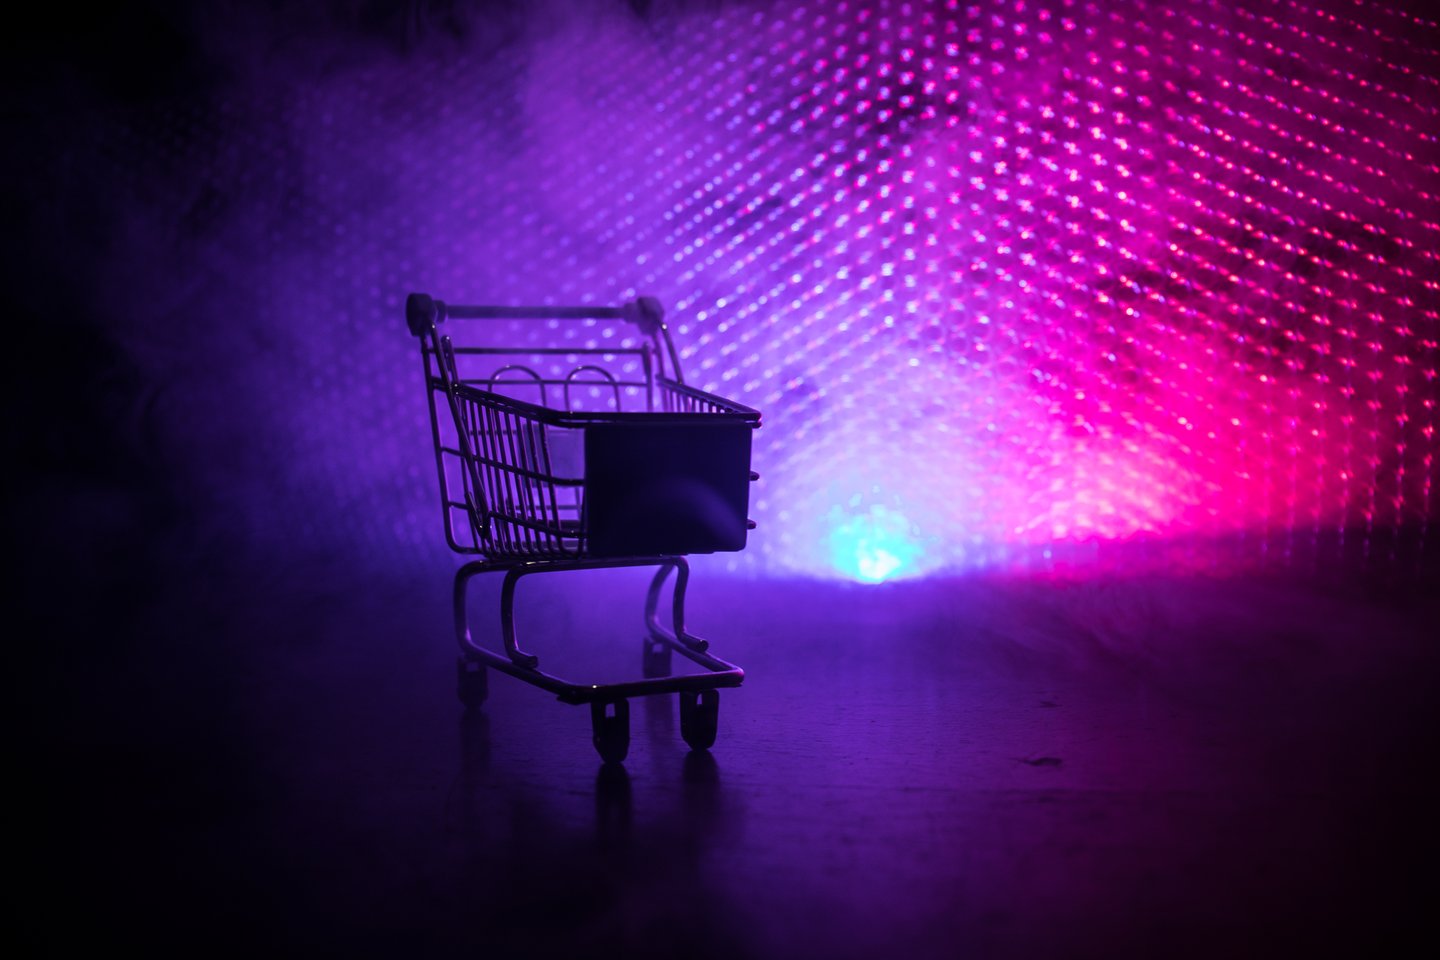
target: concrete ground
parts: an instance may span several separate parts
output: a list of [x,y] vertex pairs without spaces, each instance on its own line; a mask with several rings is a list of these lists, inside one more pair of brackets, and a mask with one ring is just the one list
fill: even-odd
[[[41,649],[23,694],[21,813],[12,823],[25,858],[24,934],[46,953],[98,941],[166,954],[226,950],[395,956],[1025,957],[1382,955],[1415,933],[1435,947],[1437,621],[1423,589],[1273,574],[1013,575],[867,587],[724,579],[697,560],[690,624],[748,672],[743,688],[721,692],[719,741],[708,754],[687,751],[671,696],[634,702],[631,751],[623,766],[603,766],[591,746],[589,713],[505,676],[493,676],[486,705],[467,714],[455,699],[448,557],[428,572],[393,575],[316,561],[179,570],[147,591],[117,588],[44,603],[63,643]],[[579,680],[639,675],[641,573],[614,571],[532,579],[521,584],[521,631],[546,668]],[[476,635],[492,628],[494,590],[482,581],[471,598]]]

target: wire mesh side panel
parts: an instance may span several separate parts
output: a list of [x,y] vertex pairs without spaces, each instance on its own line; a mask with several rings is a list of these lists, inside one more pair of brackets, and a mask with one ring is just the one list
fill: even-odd
[[693,414],[734,414],[742,409],[721,398],[666,378],[657,378],[658,409],[666,413]]
[[479,553],[495,557],[571,557],[582,551],[580,515],[583,480],[580,431],[556,429],[505,406],[504,396],[460,384],[447,337],[422,342],[443,515],[449,547],[459,553]]
[[505,406],[502,397],[463,387],[455,391],[458,425],[464,432],[470,469],[463,472],[469,511],[481,547],[487,555],[511,557],[561,557],[578,555],[583,549],[580,520],[582,477],[558,475],[552,449],[559,434],[575,434],[579,431],[561,431]]
[[572,412],[649,412],[654,410],[655,350],[649,343],[634,347],[604,348],[515,348],[468,345],[446,345],[446,354],[453,365],[454,381],[554,409]]
[[484,507],[478,496],[478,484],[473,461],[467,457],[462,445],[467,442],[459,427],[460,416],[452,401],[438,338],[431,334],[421,339],[422,356],[439,485],[443,521],[448,544],[456,553],[483,553],[483,542],[488,539],[488,530],[483,528]]

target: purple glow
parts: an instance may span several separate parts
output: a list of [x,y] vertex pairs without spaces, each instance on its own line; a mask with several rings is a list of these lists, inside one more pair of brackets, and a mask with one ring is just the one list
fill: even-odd
[[[756,437],[758,533],[731,569],[877,580],[986,566],[1022,550],[1135,539],[1246,536],[1275,549],[1343,531],[1393,531],[1434,520],[1440,223],[1440,28],[1397,4],[1351,2],[882,2],[735,4],[603,17],[584,4],[493,49],[386,61],[279,94],[129,119],[99,138],[126,171],[109,201],[133,215],[112,282],[144,297],[165,288],[161,312],[193,309],[186,289],[231,293],[223,322],[157,334],[146,316],[127,335],[141,362],[171,370],[179,353],[225,358],[203,395],[186,379],[162,403],[178,440],[224,450],[215,417],[289,465],[284,485],[250,462],[229,463],[217,495],[245,536],[418,557],[435,550],[422,402],[398,301],[411,288],[473,302],[612,302],[646,292],[666,302],[691,381],[765,410],[766,426]],[[172,224],[220,184],[237,208],[196,245],[176,244]]]

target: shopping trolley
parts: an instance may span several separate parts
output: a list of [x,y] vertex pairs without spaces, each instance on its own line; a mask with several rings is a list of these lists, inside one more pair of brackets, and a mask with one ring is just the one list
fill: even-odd
[[[720,688],[740,686],[744,671],[708,651],[709,643],[686,631],[685,600],[689,577],[688,554],[742,550],[753,523],[747,519],[752,431],[761,424],[758,411],[687,385],[658,300],[644,296],[617,307],[514,307],[454,305],[413,293],[406,301],[407,324],[420,343],[447,542],[458,553],[479,555],[457,571],[453,593],[459,698],[468,709],[482,704],[488,694],[488,667],[556,694],[563,703],[590,705],[595,748],[606,762],[623,761],[629,746],[629,697],[678,693],[681,736],[692,749],[709,750],[716,737]],[[606,568],[656,566],[645,596],[641,680],[595,685],[572,682],[541,670],[538,657],[519,648],[513,603],[517,582],[526,575]],[[501,652],[478,644],[469,629],[466,597],[470,579],[482,573],[504,573],[500,598]],[[526,342],[497,347],[497,321],[523,321]],[[701,666],[705,673],[671,675],[672,651]],[[672,574],[670,627],[658,615],[666,584]]]

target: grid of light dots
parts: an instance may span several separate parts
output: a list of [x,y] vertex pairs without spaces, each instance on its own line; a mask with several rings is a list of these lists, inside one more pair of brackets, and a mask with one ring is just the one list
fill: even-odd
[[760,550],[865,580],[989,562],[1015,545],[1151,534],[1250,533],[1287,549],[1300,536],[1431,518],[1435,467],[1437,70],[1434,23],[1379,5],[1020,3],[844,3],[756,13],[738,8],[695,36],[729,38],[726,57],[677,33],[658,89],[667,91],[622,139],[661,144],[677,129],[694,145],[639,178],[638,189],[666,195],[665,234],[635,232],[619,248],[648,269],[642,284],[674,292],[680,332],[705,387],[751,400],[769,414],[759,459],[769,472],[760,511],[778,533]]
[[981,566],[1061,544],[1236,535],[1279,552],[1322,535],[1379,535],[1434,518],[1440,222],[1440,32],[1434,19],[1387,2],[978,0],[971,2],[834,1],[663,7],[647,22],[559,24],[496,55],[410,58],[204,116],[171,116],[97,152],[166,176],[110,180],[159,235],[217,189],[257,212],[209,243],[176,243],[179,274],[242,274],[255,257],[254,314],[174,327],[176,336],[208,336],[231,361],[253,342],[285,345],[249,359],[224,380],[226,411],[244,409],[246,434],[268,436],[288,464],[284,491],[260,475],[236,494],[286,538],[346,538],[362,550],[419,556],[438,545],[417,366],[397,318],[405,290],[425,289],[452,300],[610,302],[644,291],[666,302],[691,382],[762,408],[752,546],[724,561],[744,569],[875,580]]

